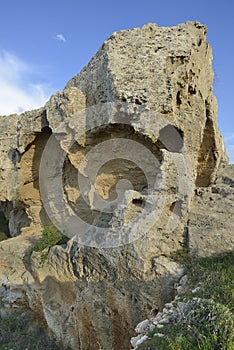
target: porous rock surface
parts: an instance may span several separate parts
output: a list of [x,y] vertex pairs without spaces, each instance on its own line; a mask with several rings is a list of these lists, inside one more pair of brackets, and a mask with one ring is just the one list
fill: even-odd
[[[172,258],[172,254],[184,246],[191,249],[194,254],[207,255],[228,250],[233,247],[230,237],[233,226],[233,167],[228,165],[228,160],[217,122],[217,105],[212,89],[213,74],[211,49],[206,40],[206,27],[197,22],[189,22],[173,27],[160,27],[151,23],[139,28],[113,33],[82,71],[68,82],[64,90],[55,94],[41,109],[21,114],[1,117],[0,172],[0,209],[9,221],[9,234],[12,238],[0,243],[1,312],[19,312],[27,310],[34,313],[63,346],[85,350],[93,349],[116,350],[127,349],[137,323],[150,315],[155,315],[174,295],[174,281],[182,274],[182,269]],[[109,220],[113,232],[116,222],[125,225],[141,212],[141,202],[144,197],[145,177],[135,164],[122,162],[120,171],[114,163],[107,163],[97,177],[95,190],[105,199],[112,199],[116,182],[126,177],[133,182],[134,191],[126,193],[121,206],[115,208],[114,216],[107,218],[86,206],[76,183],[77,169],[89,150],[100,142],[115,138],[127,138],[147,147],[158,159],[162,177],[167,186],[161,190],[167,197],[160,219],[143,235],[132,243],[116,247],[101,248],[92,243],[90,248],[71,239],[66,245],[56,245],[50,249],[48,259],[42,264],[40,254],[31,250],[41,234],[41,228],[50,222],[41,200],[39,181],[40,162],[43,150],[52,133],[57,137],[58,146],[67,153],[64,169],[64,189],[69,204],[77,210],[77,214],[87,221],[102,224]],[[176,189],[178,172],[173,163],[173,159],[180,159],[185,154],[189,162],[180,175],[185,186],[184,198],[177,198]],[[163,142],[172,126],[178,132],[182,141],[180,148],[170,139],[166,148]],[[69,138],[73,131],[74,115],[78,128],[86,130],[69,149]],[[168,125],[161,134],[156,132],[159,119],[167,121]],[[93,106],[97,106],[91,114],[81,112]],[[107,106],[110,113],[100,113],[103,105]],[[179,206],[180,215],[175,209],[183,200],[187,204]],[[149,163],[150,176],[155,175]],[[174,227],[168,230],[168,223]]]

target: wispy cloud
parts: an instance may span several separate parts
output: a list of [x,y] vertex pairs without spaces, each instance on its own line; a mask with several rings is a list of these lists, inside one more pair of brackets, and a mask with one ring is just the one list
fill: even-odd
[[234,132],[232,133],[228,133],[225,135],[224,136],[226,142],[228,142],[233,141],[234,143]]
[[233,164],[234,164],[234,144],[232,145],[227,145],[227,151],[229,158],[230,163]]
[[26,110],[29,110],[43,106],[49,96],[51,92],[48,87],[42,84],[35,84],[30,81],[30,76],[32,79],[33,73],[33,67],[28,64],[24,62],[14,55],[6,51],[0,51],[0,92],[1,90],[0,99],[0,114],[2,115],[14,113],[20,113]]
[[55,37],[56,40],[61,41],[65,43],[66,41],[66,39],[63,34],[57,34]]

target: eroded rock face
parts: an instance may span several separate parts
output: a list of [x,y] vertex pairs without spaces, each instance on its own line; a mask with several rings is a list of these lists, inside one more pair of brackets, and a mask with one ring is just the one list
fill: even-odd
[[[172,255],[184,246],[191,248],[193,253],[203,255],[224,251],[231,248],[230,231],[232,227],[233,208],[232,204],[233,168],[227,166],[228,160],[217,124],[217,106],[212,90],[213,73],[211,48],[206,40],[206,27],[196,22],[188,22],[175,27],[159,27],[155,24],[148,24],[141,28],[115,33],[108,39],[84,69],[68,83],[64,90],[53,95],[44,108],[19,115],[1,117],[0,198],[0,209],[9,220],[10,235],[15,237],[0,243],[1,257],[0,273],[3,310],[32,310],[64,346],[69,346],[73,349],[126,349],[137,323],[150,315],[155,315],[174,295],[174,282],[182,272],[181,267],[172,259]],[[143,232],[139,220],[132,228],[124,231],[129,238],[136,231],[136,239],[129,239],[128,244],[101,245],[97,237],[81,241],[71,240],[65,246],[56,245],[50,249],[48,259],[41,265],[41,253],[32,252],[32,247],[40,236],[41,228],[50,222],[42,201],[42,190],[39,183],[40,167],[43,152],[52,133],[55,138],[59,152],[67,151],[63,166],[63,195],[72,210],[87,223],[102,228],[108,228],[106,239],[116,232],[118,225],[126,226],[142,214],[147,197],[146,187],[157,174],[149,159],[145,159],[143,170],[132,161],[112,159],[103,164],[95,180],[95,189],[91,185],[86,194],[90,201],[90,206],[85,202],[77,182],[78,174],[87,179],[89,174],[86,162],[89,152],[102,142],[127,139],[127,153],[134,153],[133,141],[139,146],[138,158],[145,157],[140,149],[145,148],[157,159],[157,170],[163,185],[158,193],[153,185],[148,187],[152,200],[160,196],[166,199],[159,219]],[[107,215],[95,209],[95,190],[103,200],[113,201],[116,197],[116,188],[124,178],[132,183],[132,188],[121,186],[121,199]],[[57,171],[57,153],[51,150],[48,159],[55,176]],[[99,152],[93,163],[105,160],[106,152]],[[52,195],[57,196],[57,190],[51,181]],[[64,217],[68,212],[61,206],[60,216]],[[89,237],[89,230],[77,233]],[[183,164],[182,170],[174,164]],[[178,194],[179,185],[182,191]]]
[[211,186],[204,188],[197,188],[196,193],[191,206],[187,230],[188,244],[193,254],[201,256],[208,256],[216,254],[217,252],[221,253],[233,250],[234,243],[233,230],[234,226],[233,219],[234,207],[233,203],[234,197],[234,165],[230,165],[223,168],[221,167],[217,173],[215,182]]
[[[114,33],[103,45],[99,51],[82,71],[68,83],[68,87],[77,86],[86,96],[88,106],[102,102],[118,100],[144,106],[164,116],[176,127],[183,132],[185,145],[189,150],[193,161],[197,163],[199,153],[198,176],[197,182],[208,186],[212,178],[213,172],[222,159],[227,160],[221,136],[217,126],[217,106],[212,90],[213,73],[211,64],[212,56],[211,49],[206,40],[206,27],[197,22],[188,22],[176,27],[159,27],[155,24],[148,24],[141,28]],[[207,181],[202,183],[203,171]]]

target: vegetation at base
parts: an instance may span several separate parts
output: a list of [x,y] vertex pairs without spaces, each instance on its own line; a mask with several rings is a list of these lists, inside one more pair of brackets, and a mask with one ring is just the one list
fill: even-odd
[[38,325],[28,316],[24,315],[25,316],[18,317],[8,316],[4,318],[0,317],[0,350],[27,350],[58,350],[62,349],[55,344],[54,340],[49,339],[44,332],[42,328]]
[[[234,287],[233,283],[234,269],[234,253],[232,252],[226,254],[213,257],[194,259],[189,253],[183,252],[176,255],[185,266],[185,272],[188,276],[188,282],[187,291],[180,295],[179,301],[188,302],[190,306],[190,310],[187,315],[185,314],[178,320],[175,319],[161,329],[155,329],[149,332],[148,336],[152,338],[146,341],[137,348],[140,350],[212,350],[234,350]],[[154,337],[154,333],[162,333],[165,337]],[[194,293],[190,291],[199,286]]]
[[50,248],[56,245],[61,245],[67,243],[68,239],[65,235],[63,235],[52,223],[50,226],[46,226],[43,228],[42,235],[41,239],[35,244],[33,250],[36,252],[42,252],[41,257],[41,262],[42,264],[47,260]]
[[212,257],[196,259],[195,260],[188,256],[185,263],[185,272],[189,277],[189,285],[190,289],[191,289],[199,285],[200,289],[196,292],[196,296],[201,297],[207,299],[211,299],[218,303],[225,304],[234,314],[234,282],[233,278],[234,274],[234,252],[231,252],[224,255],[220,255]]

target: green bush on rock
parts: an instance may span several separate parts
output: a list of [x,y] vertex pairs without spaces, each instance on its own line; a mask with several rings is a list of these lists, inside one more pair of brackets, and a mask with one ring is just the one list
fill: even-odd
[[68,238],[64,235],[52,224],[50,226],[46,226],[43,228],[42,235],[41,239],[35,244],[33,250],[36,252],[42,252],[41,258],[41,262],[42,264],[47,260],[49,251],[52,246],[64,244],[68,241]]

